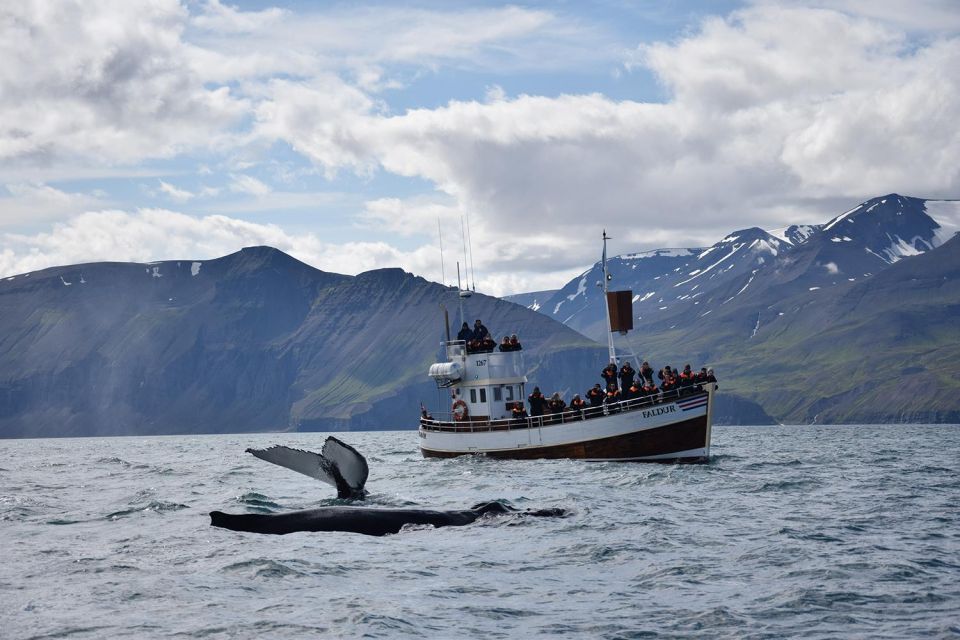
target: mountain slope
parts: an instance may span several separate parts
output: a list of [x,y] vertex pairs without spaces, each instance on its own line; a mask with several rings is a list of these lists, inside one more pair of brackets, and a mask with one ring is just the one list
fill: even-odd
[[[425,374],[444,334],[440,302],[455,310],[457,292],[391,268],[353,277],[321,272],[269,247],[255,247],[213,261],[172,261],[150,264],[100,263],[50,269],[0,280],[0,436],[99,435],[216,432],[278,429],[393,428],[415,425],[419,401],[436,399],[437,392]],[[523,341],[527,365],[549,389],[583,388],[603,361],[604,350],[579,334],[539,314],[497,299],[475,294],[468,302],[468,314],[483,318],[494,333],[517,332]]]
[[[792,422],[923,421],[960,420],[953,382],[960,371],[952,346],[960,341],[953,325],[960,326],[960,296],[951,283],[957,240],[951,238],[960,225],[960,202],[928,201],[893,194],[871,199],[823,224],[789,227],[776,237],[757,228],[735,232],[709,248],[687,257],[672,269],[634,279],[614,277],[614,288],[633,288],[635,329],[623,343],[658,366],[705,362],[716,366],[725,390],[754,400],[779,420]],[[599,340],[606,339],[602,315],[587,322],[580,318],[570,324]],[[566,291],[579,284],[582,278],[567,283]],[[910,372],[904,380],[895,372]]]

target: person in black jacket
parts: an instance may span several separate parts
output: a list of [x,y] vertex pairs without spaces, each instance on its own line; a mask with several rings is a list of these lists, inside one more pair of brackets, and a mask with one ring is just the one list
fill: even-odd
[[601,372],[601,376],[604,380],[608,388],[612,384],[615,388],[617,385],[618,372],[615,364],[609,363]]
[[457,335],[457,340],[466,342],[470,342],[474,337],[474,333],[466,322],[463,322],[462,326],[460,330]]
[[489,332],[487,328],[483,325],[480,319],[476,319],[473,331],[475,339],[482,341],[485,337],[489,336]]
[[629,361],[626,361],[619,371],[620,387],[621,389],[626,390],[632,386],[636,372],[631,366]]
[[605,393],[598,382],[594,387],[587,392],[587,397],[591,407],[598,407],[602,405],[605,397]]
[[542,394],[538,385],[528,397],[528,402],[530,406],[530,417],[542,416],[544,413],[544,409],[546,405],[546,399]]
[[641,378],[652,385],[653,383],[653,370],[647,361],[644,361],[641,366],[640,373]]

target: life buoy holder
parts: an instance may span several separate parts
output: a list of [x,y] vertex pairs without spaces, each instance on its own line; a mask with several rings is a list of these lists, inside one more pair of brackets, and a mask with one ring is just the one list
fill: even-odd
[[464,421],[468,415],[468,408],[466,402],[462,399],[457,399],[452,406],[452,413],[455,421]]

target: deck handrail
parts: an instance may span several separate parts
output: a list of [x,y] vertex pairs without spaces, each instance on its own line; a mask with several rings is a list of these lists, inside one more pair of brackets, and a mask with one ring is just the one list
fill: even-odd
[[619,412],[630,412],[663,404],[671,403],[682,398],[686,399],[708,394],[707,390],[687,387],[661,392],[655,395],[604,404],[596,407],[590,406],[580,410],[566,409],[560,413],[531,416],[519,419],[515,418],[473,420],[456,421],[452,419],[452,412],[449,420],[439,420],[435,418],[421,418],[420,425],[432,431],[474,432],[499,431],[547,427],[574,422],[579,422]]

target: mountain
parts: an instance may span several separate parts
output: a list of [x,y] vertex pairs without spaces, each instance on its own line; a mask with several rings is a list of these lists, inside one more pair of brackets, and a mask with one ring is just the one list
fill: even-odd
[[531,292],[504,296],[503,299],[513,303],[517,304],[537,312],[541,306],[541,301],[548,299],[556,294],[558,290],[545,290],[541,291]]
[[[911,393],[889,385],[890,364],[910,373],[910,382],[927,378],[935,362],[951,381],[960,367],[941,358],[960,337],[951,330],[951,323],[960,327],[956,291],[937,280],[950,275],[957,241],[950,239],[960,226],[960,202],[929,201],[892,194],[872,199],[820,225],[795,225],[773,234],[757,228],[735,231],[708,249],[668,250],[674,262],[663,261],[662,250],[616,258],[612,289],[633,289],[635,330],[620,345],[641,357],[662,364],[709,363],[717,368],[724,390],[754,401],[781,422],[957,420],[960,400],[941,396],[951,383],[932,376]],[[599,289],[584,286],[599,279],[599,264],[569,283],[539,310],[598,340],[607,339],[602,305],[584,305],[582,300],[599,297]],[[858,404],[874,386],[885,391],[869,405]],[[870,306],[844,304],[854,298],[874,301]],[[916,282],[896,278],[909,271]],[[864,363],[873,363],[877,368],[864,371]],[[873,299],[881,289],[888,298]],[[922,364],[908,363],[912,354]]]
[[[457,292],[396,269],[383,269],[352,276],[322,272],[270,247],[252,247],[213,261],[167,261],[148,264],[98,263],[48,269],[0,280],[0,436],[16,437],[143,434],[411,427],[416,424],[420,400],[432,407],[447,401],[425,374],[438,355],[445,332],[440,303],[456,315]],[[466,302],[469,318],[481,317],[494,334],[517,333],[522,340],[526,364],[536,382],[548,390],[583,390],[591,383],[606,356],[604,348],[538,313],[477,293]]]

